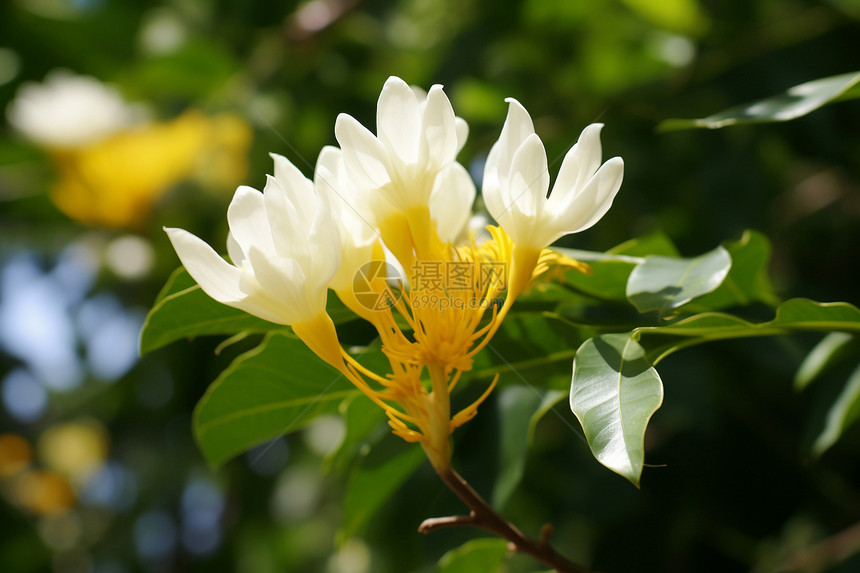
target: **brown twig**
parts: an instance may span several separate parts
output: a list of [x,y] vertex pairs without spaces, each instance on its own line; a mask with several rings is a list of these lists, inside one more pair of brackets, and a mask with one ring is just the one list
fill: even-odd
[[553,568],[559,573],[588,573],[587,569],[573,563],[555,551],[549,543],[548,539],[552,532],[552,526],[548,525],[542,529],[540,541],[528,537],[500,515],[452,468],[436,471],[445,483],[471,510],[469,515],[426,519],[419,527],[419,532],[426,534],[441,529],[465,526],[477,527],[495,534],[509,541],[512,549],[530,555],[545,565]]

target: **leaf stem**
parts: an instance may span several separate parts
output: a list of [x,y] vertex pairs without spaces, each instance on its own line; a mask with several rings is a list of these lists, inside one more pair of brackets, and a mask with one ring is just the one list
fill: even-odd
[[426,519],[419,527],[419,532],[426,534],[441,529],[465,526],[481,528],[509,541],[512,549],[530,555],[545,565],[551,567],[559,573],[588,573],[588,570],[571,562],[554,550],[547,540],[553,528],[546,526],[542,529],[540,541],[528,537],[494,510],[456,471],[449,467],[436,470],[443,482],[471,509],[469,515],[434,518]]

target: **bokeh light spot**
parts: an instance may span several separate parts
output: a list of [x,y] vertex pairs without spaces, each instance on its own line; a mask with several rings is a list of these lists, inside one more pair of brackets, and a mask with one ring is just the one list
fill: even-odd
[[135,523],[134,532],[135,545],[137,552],[141,558],[154,561],[161,560],[169,556],[175,548],[177,541],[177,529],[173,519],[166,512],[158,510],[150,510],[139,517]]
[[21,472],[29,466],[32,460],[32,449],[28,441],[24,438],[15,434],[8,433],[0,435],[0,477],[9,477]]
[[2,394],[4,406],[8,413],[21,422],[32,422],[40,418],[46,408],[48,399],[47,392],[30,373],[22,369],[15,369],[4,378],[2,386]]

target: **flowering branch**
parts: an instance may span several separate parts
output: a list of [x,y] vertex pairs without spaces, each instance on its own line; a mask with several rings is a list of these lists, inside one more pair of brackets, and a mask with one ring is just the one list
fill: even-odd
[[535,540],[528,537],[494,510],[456,471],[449,467],[445,469],[437,469],[437,473],[445,483],[471,510],[469,515],[432,518],[425,519],[417,530],[422,533],[427,534],[440,529],[468,526],[484,529],[509,541],[512,550],[527,553],[542,563],[553,568],[559,573],[588,573],[587,569],[573,563],[555,551],[549,543],[548,538],[552,531],[551,526],[545,526],[542,531],[540,540]]

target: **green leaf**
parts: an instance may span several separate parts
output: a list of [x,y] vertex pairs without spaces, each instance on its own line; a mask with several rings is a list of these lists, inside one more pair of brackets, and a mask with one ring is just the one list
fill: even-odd
[[384,423],[386,416],[382,409],[363,394],[359,394],[341,403],[339,410],[345,419],[345,434],[340,446],[332,453],[326,461],[327,469],[342,468],[351,462],[367,442],[370,435]]
[[797,390],[802,390],[821,375],[830,366],[847,354],[846,349],[857,346],[851,342],[857,342],[857,337],[844,332],[832,332],[824,337],[806,356],[797,371],[794,380],[794,385]]
[[334,369],[323,362],[300,341],[291,335],[283,333],[270,333],[258,347],[238,357],[210,386],[195,408],[193,423],[196,439],[207,461],[215,467],[234,456],[260,443],[303,427],[320,415],[338,412],[339,403],[360,393]]
[[607,254],[614,255],[621,255],[631,257],[642,257],[653,255],[671,257],[679,257],[680,254],[677,248],[671,240],[665,233],[659,232],[655,232],[650,234],[635,238],[624,242],[609,250]]
[[338,534],[338,539],[342,541],[356,534],[360,529],[418,467],[425,458],[423,450],[417,444],[409,444],[407,449],[377,465],[362,464],[353,475],[348,485],[344,506],[343,526]]
[[542,396],[534,389],[521,384],[501,389],[497,398],[500,422],[499,433],[499,466],[492,501],[495,508],[502,508],[521,480],[525,466],[529,442],[529,428],[533,416],[542,404]]
[[685,311],[717,310],[730,307],[748,305],[754,302],[760,302],[774,306],[779,303],[768,277],[768,267],[771,256],[771,246],[769,240],[762,234],[752,231],[746,231],[739,241],[730,241],[723,244],[731,258],[731,267],[727,276],[717,289],[690,302],[684,307]]
[[852,373],[842,391],[831,407],[827,415],[824,428],[815,441],[812,447],[813,454],[817,456],[821,455],[835,443],[846,429],[860,417],[860,365]]
[[573,364],[573,372],[570,393],[570,406],[583,428],[586,439],[593,454],[603,465],[622,476],[638,487],[644,462],[644,434],[650,418],[663,402],[663,386],[658,374],[645,357],[645,350],[631,337],[630,333],[603,335],[586,341],[577,351]]
[[[834,331],[860,333],[860,310],[848,303],[841,302],[831,303],[821,303],[801,298],[795,298],[784,302],[777,309],[775,319],[760,323],[753,323],[729,314],[713,312],[702,313],[665,326],[649,327],[641,327],[634,330],[633,337],[638,340],[643,337],[643,345],[648,348],[648,358],[655,365],[666,356],[682,348],[714,340],[759,336],[766,336],[798,332],[827,332]],[[650,337],[660,335],[686,338],[681,341],[674,340],[661,344],[653,344]]]
[[560,253],[579,261],[586,262],[592,269],[589,275],[576,270],[566,272],[561,283],[567,287],[601,300],[627,301],[626,291],[628,278],[636,265],[641,264],[647,255],[660,255],[670,257],[679,257],[677,249],[666,235],[658,232],[626,241],[604,253],[563,248],[554,248]]
[[549,390],[545,392],[542,400],[537,409],[533,414],[530,421],[528,429],[528,443],[532,444],[534,439],[534,435],[538,423],[546,414],[553,410],[556,405],[569,395],[569,391]]
[[508,315],[487,348],[475,356],[472,370],[464,375],[464,381],[489,379],[500,373],[500,383],[527,383],[540,388],[554,387],[566,389],[569,379],[569,364],[575,353],[573,348],[581,343],[582,338],[575,329],[550,314],[515,312]]
[[509,552],[507,540],[498,538],[479,538],[468,541],[459,547],[449,551],[440,559],[438,573],[498,573],[503,565]]
[[243,331],[260,332],[287,328],[253,316],[245,312],[220,303],[206,295],[186,271],[181,267],[173,272],[159,294],[153,307],[149,312],[141,332],[140,343],[140,354],[145,354],[180,339],[206,335],[225,334],[235,334]]
[[[233,335],[241,332],[257,333],[288,329],[288,327],[272,323],[216,301],[207,295],[196,283],[184,268],[180,267],[173,272],[157,297],[154,306],[149,312],[141,332],[140,345],[140,354],[145,354],[178,340],[207,335]],[[329,293],[327,311],[336,325],[357,318],[333,294]]]
[[626,289],[628,300],[641,312],[655,310],[663,312],[680,306],[699,296],[706,294],[716,289],[726,277],[732,264],[730,254],[720,245],[714,250],[692,259],[681,259],[659,256],[649,256],[631,272]]
[[804,116],[829,103],[860,97],[860,72],[857,71],[819,79],[795,86],[779,95],[728,109],[701,119],[666,119],[658,125],[657,130],[661,132],[695,128],[704,128],[715,129],[738,124],[788,121]]

